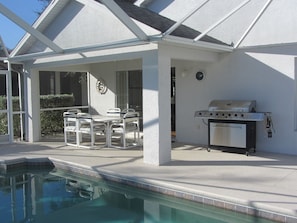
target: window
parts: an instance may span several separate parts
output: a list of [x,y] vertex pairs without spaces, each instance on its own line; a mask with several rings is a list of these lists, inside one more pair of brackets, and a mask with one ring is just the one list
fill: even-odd
[[64,72],[44,71],[40,71],[40,95],[45,95],[68,94],[72,94],[74,97],[74,105],[77,106],[88,105],[87,96],[87,82],[86,73],[76,72]]
[[47,71],[40,71],[39,75],[40,83],[40,116],[41,136],[46,137],[59,134],[63,132],[63,112],[69,109],[79,109],[84,112],[88,112],[88,104],[87,81],[87,73],[81,72],[69,72]]

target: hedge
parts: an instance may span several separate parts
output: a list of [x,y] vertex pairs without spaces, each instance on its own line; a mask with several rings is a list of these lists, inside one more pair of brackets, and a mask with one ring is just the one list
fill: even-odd
[[[55,111],[41,111],[40,115],[41,127],[41,134],[46,135],[63,132],[63,110],[59,110]],[[65,107],[69,107],[73,106],[74,102],[74,98],[73,95],[46,95],[40,97],[40,105],[41,109],[44,108],[52,108]]]
[[[45,135],[63,132],[63,114],[64,110],[59,110],[55,111],[40,111],[41,130],[41,134]],[[74,95],[64,94],[62,95],[44,95],[40,96],[40,105],[41,109],[51,108],[68,107],[73,106],[74,102]],[[0,114],[0,134],[7,134],[7,113],[3,114]],[[14,136],[20,136],[20,119],[19,115],[14,115]],[[20,111],[19,106],[19,97],[12,97],[13,111]],[[6,96],[0,96],[0,110],[6,110]]]
[[[1,113],[0,116],[0,134],[7,134],[8,130],[7,113]],[[19,123],[20,123],[20,117],[19,115],[15,115],[13,116],[14,120],[14,135],[19,136],[21,131]],[[20,111],[19,102],[19,98],[17,97],[12,97],[13,111]],[[7,103],[6,96],[0,96],[0,110],[6,110],[7,107]]]

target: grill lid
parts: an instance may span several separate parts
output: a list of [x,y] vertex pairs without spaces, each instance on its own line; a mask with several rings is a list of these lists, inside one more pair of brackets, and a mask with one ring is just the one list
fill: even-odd
[[256,112],[256,101],[254,100],[249,100],[251,101],[245,100],[214,100],[210,102],[208,109],[208,111],[223,111],[242,112]]

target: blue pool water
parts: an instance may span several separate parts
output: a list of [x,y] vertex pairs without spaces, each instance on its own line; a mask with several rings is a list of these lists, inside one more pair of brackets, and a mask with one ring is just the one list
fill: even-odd
[[267,223],[272,222],[267,220],[219,209],[217,208],[182,200],[116,183],[100,180],[93,180],[86,177],[80,177],[59,171],[52,170],[44,172],[31,172],[10,174],[3,176],[0,175],[0,223],[25,223],[29,222],[44,223],[96,223],[100,222],[111,223],[121,223],[126,222],[137,223],[148,222],[153,223],[157,222],[172,223],[238,223]]

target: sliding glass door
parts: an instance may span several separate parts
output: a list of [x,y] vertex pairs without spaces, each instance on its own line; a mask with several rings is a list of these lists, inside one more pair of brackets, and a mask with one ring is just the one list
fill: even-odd
[[140,117],[142,117],[142,71],[140,70],[135,70],[131,71],[121,71],[117,72],[116,77],[116,106],[122,109],[124,109],[131,108],[140,113]]
[[[131,108],[135,109],[135,111],[139,112],[142,118],[142,70],[134,70],[132,71],[120,71],[116,73],[116,106],[122,109]],[[175,75],[175,70],[174,66],[171,70],[171,129],[174,135],[175,133],[175,97],[176,93],[175,80],[176,80]],[[142,123],[141,126],[142,129]]]

